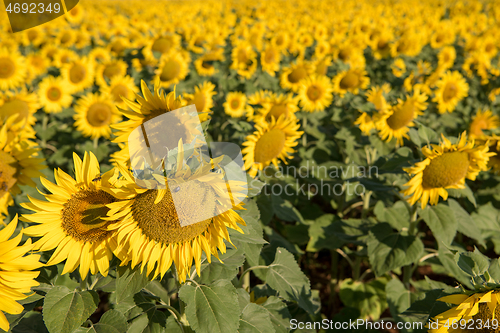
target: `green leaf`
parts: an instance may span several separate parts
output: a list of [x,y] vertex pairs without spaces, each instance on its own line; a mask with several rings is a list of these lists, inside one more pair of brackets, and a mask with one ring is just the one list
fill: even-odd
[[64,286],[55,286],[45,295],[43,310],[43,318],[50,333],[63,332],[72,332],[78,328],[83,322],[87,320],[96,309],[99,302],[99,298],[96,292],[92,291],[72,291]]
[[11,326],[11,333],[47,333],[49,332],[46,327],[44,323],[42,315],[40,312],[30,311],[19,321],[19,323],[14,326]]
[[452,210],[457,221],[457,230],[468,237],[472,238],[478,241],[479,244],[484,246],[485,243],[480,231],[476,226],[474,221],[467,211],[461,207],[459,203],[452,199],[448,199],[448,204],[451,209]]
[[417,130],[413,128],[410,128],[409,134],[411,141],[417,145],[419,147],[420,147],[422,143],[421,144],[421,139]]
[[217,283],[212,285],[191,285],[185,284],[180,288],[179,296],[186,305],[185,314],[192,328],[198,333],[218,333],[235,332],[238,327],[240,314],[236,289],[229,281],[222,280]]
[[306,251],[313,252],[317,252],[323,249],[327,249],[334,250],[342,246],[345,243],[335,235],[335,227],[334,222],[339,219],[336,215],[330,214],[326,214],[315,220],[310,226],[309,229],[309,241],[307,245]]
[[484,255],[476,248],[473,252],[457,252],[454,257],[457,264],[465,273],[471,276],[477,276],[481,275],[489,268],[490,262],[489,258]]
[[268,311],[261,306],[257,304],[253,303],[249,303],[243,310],[241,314],[239,326],[237,333],[274,333],[276,332],[272,324]]
[[418,124],[418,133],[421,139],[428,144],[438,136],[436,132],[433,130],[421,124]]
[[222,262],[218,262],[218,260],[213,260],[212,263],[204,262],[201,266],[201,277],[196,276],[195,280],[200,283],[208,284],[216,280],[224,279],[227,280],[232,280],[237,274],[240,266],[242,266],[245,260],[243,250],[230,247],[228,247],[226,253],[219,256],[219,257]]
[[123,314],[116,310],[107,310],[102,316],[99,322],[93,326],[97,333],[122,333],[127,332],[127,321]]
[[470,281],[470,277],[464,273],[464,271],[458,267],[455,261],[453,253],[450,250],[443,246],[444,247],[439,247],[438,252],[438,257],[441,263],[445,269],[447,273],[469,288],[472,288],[472,285]]
[[274,212],[278,218],[285,221],[292,222],[299,221],[303,223],[304,221],[303,217],[290,201],[284,199],[276,195],[272,195],[271,198]]
[[285,303],[279,298],[274,296],[270,296],[261,306],[268,311],[272,323],[275,329],[276,333],[287,333],[289,330],[291,316]]
[[424,248],[422,241],[415,236],[409,235],[403,235],[393,231],[392,227],[387,223],[379,223],[372,228],[367,243],[369,260],[377,276],[381,276],[386,272],[415,262],[420,259],[422,253]]
[[312,302],[311,296],[310,282],[304,273],[303,273],[295,260],[294,256],[284,248],[278,247],[276,251],[275,260],[269,265],[265,275],[265,281],[270,287],[278,292],[280,296],[289,301],[297,301],[300,307],[307,311],[309,313],[315,313],[317,310]]
[[146,286],[149,281],[147,276],[145,272],[141,273],[139,265],[133,269],[129,265],[127,266],[118,267],[117,271],[116,288],[116,302],[119,303],[140,291],[144,287]]
[[477,207],[477,203],[474,194],[466,182],[465,184],[465,188],[463,189],[447,189],[448,195],[457,198],[465,197],[475,206],[473,207]]
[[[409,308],[412,303],[417,299],[417,293],[412,292],[406,289],[401,281],[396,278],[394,278],[388,282],[385,289],[386,293],[387,300],[391,314],[398,322],[410,322],[414,321],[407,317],[400,315]],[[408,330],[404,329],[400,332],[407,332]]]
[[354,308],[360,310],[360,318],[365,319],[378,320],[381,314],[387,307],[387,303],[385,297],[385,286],[387,282],[387,278],[383,277],[380,277],[369,282],[363,282],[355,281],[350,278],[343,280],[340,287],[339,297],[345,306]]
[[386,222],[390,224],[393,228],[400,231],[404,228],[408,228],[410,219],[409,213],[407,208],[404,202],[400,201],[396,202],[392,207],[386,208],[381,200],[376,205],[374,211],[378,220],[381,222]]
[[496,258],[491,260],[490,265],[488,269],[488,272],[490,276],[496,283],[500,283],[500,262],[498,258]]
[[452,209],[444,204],[439,204],[436,206],[427,206],[424,210],[419,210],[419,214],[430,228],[435,238],[438,242],[439,246],[441,242],[446,245],[450,245],[455,237],[458,225],[458,224]]

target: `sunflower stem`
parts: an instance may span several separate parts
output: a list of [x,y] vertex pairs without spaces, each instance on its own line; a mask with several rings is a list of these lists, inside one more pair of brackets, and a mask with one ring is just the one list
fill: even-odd
[[260,265],[256,266],[250,267],[244,271],[241,275],[239,279],[239,284],[242,288],[243,286],[245,281],[244,280],[245,275],[251,271],[257,269],[266,269],[269,267],[267,266]]
[[169,305],[156,305],[156,308],[159,309],[166,309],[170,311],[171,313],[175,315],[178,321],[180,321],[182,316],[178,310],[173,307]]
[[[302,136],[302,144],[305,148],[307,145],[307,141],[306,134],[305,131]],[[305,130],[307,123],[307,117],[304,117],[303,119],[303,123],[302,125],[304,132]]]
[[[417,206],[415,205],[411,207],[411,212],[410,223],[408,231],[409,236],[410,235],[415,235],[417,232],[417,227],[418,223],[417,216],[418,218],[417,210]],[[416,269],[416,266],[412,267],[411,263],[410,265],[405,266],[403,269],[403,283],[408,290],[410,287],[410,281],[412,276]]]
[[97,137],[93,139],[93,146],[96,151],[98,147],[98,142],[99,138]]
[[372,194],[372,191],[369,191],[365,193],[363,197],[363,202],[362,219],[365,219],[368,213],[368,212],[370,205],[370,198]]

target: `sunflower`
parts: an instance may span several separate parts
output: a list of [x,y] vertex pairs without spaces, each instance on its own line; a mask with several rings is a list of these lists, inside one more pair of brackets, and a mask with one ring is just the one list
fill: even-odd
[[458,71],[451,72],[447,71],[436,84],[437,88],[433,101],[438,103],[438,109],[441,114],[448,112],[452,112],[460,101],[468,95],[469,85]]
[[372,103],[375,107],[376,110],[380,112],[385,110],[388,108],[388,104],[384,95],[389,93],[391,89],[390,84],[386,83],[381,86],[377,86],[373,87],[366,93],[367,101]]
[[[136,95],[137,103],[131,100],[123,99],[130,110],[119,109],[119,111],[129,119],[111,126],[117,130],[116,137],[113,142],[125,144],[129,142],[129,137],[132,133],[136,133],[135,129],[140,128],[145,123],[154,118],[165,115],[184,106],[181,96],[176,97],[175,90],[166,95],[160,87],[159,79],[157,78],[154,84],[154,91],[151,92],[144,81],[141,82],[142,93],[144,97]],[[198,113],[198,117],[192,117],[190,112],[186,114],[181,114],[178,112],[173,112],[169,118],[170,124],[165,124],[164,119],[166,118],[161,118],[156,124],[156,126],[168,125],[168,131],[151,132],[148,137],[150,143],[176,143],[179,138],[182,138],[184,142],[192,142],[195,137],[202,134],[199,131],[200,118],[203,118],[204,113]],[[126,161],[130,159],[128,147],[125,145],[123,149],[114,155],[116,160]]]
[[[254,103],[257,104],[262,104],[263,107],[258,109],[255,115],[251,119],[256,123],[267,122],[271,122],[272,118],[277,119],[282,115],[286,118],[296,118],[295,114],[299,109],[297,105],[298,103],[298,96],[294,97],[293,93],[286,94],[272,94],[265,100],[260,103]],[[250,104],[250,96],[248,99]]]
[[477,140],[481,144],[487,144],[489,147],[489,151],[495,153],[496,155],[490,157],[489,161],[488,162],[488,168],[492,170],[495,174],[500,174],[500,136],[496,135],[491,135],[489,136],[482,136],[482,138]]
[[362,112],[360,116],[359,116],[353,124],[358,125],[363,134],[368,135],[370,131],[376,127],[373,119],[368,113],[364,112]]
[[28,81],[32,80],[39,75],[45,74],[48,67],[49,67],[50,63],[49,59],[48,59],[44,57],[39,53],[35,53],[33,54],[29,54],[26,58],[27,65],[28,71],[26,80]]
[[16,135],[20,134],[22,139],[35,139],[35,133],[32,127],[35,125],[36,119],[34,115],[39,107],[38,99],[36,94],[30,93],[23,89],[14,93],[9,91],[2,95],[0,101],[0,122],[5,123],[9,117],[15,116],[15,120],[10,125],[9,132]]
[[333,91],[337,93],[342,97],[348,92],[350,92],[354,94],[358,94],[359,89],[365,89],[368,85],[370,81],[370,78],[366,76],[367,72],[360,68],[356,68],[343,71],[338,74],[332,79],[333,87]]
[[308,62],[300,61],[295,64],[292,64],[289,68],[284,68],[280,76],[280,84],[283,89],[288,89],[296,92],[300,89],[301,81],[309,76],[313,71],[313,66]]
[[404,185],[408,187],[403,193],[404,195],[411,196],[408,201],[412,206],[419,200],[423,210],[429,201],[431,205],[437,205],[440,195],[445,201],[449,195],[446,189],[461,189],[465,188],[465,179],[475,180],[480,171],[485,171],[490,157],[495,155],[495,153],[490,153],[487,145],[481,145],[474,148],[474,141],[468,142],[465,131],[458,139],[457,144],[453,144],[442,134],[443,141],[438,145],[432,145],[432,149],[426,147],[422,148],[422,152],[426,158],[424,161],[416,163],[417,164],[413,167],[403,169],[410,175],[414,175],[411,180]]
[[332,103],[333,96],[332,95],[333,88],[331,82],[328,77],[324,76],[312,75],[301,82],[301,86],[298,93],[300,98],[300,105],[303,110],[309,112],[322,111]]
[[403,145],[403,138],[410,138],[407,134],[409,132],[409,128],[415,125],[413,121],[418,116],[423,114],[423,110],[427,109],[427,103],[425,103],[428,97],[417,89],[414,92],[413,96],[407,96],[405,101],[398,99],[398,104],[381,112],[374,117],[375,125],[382,140],[389,141],[394,137],[399,145]]
[[101,86],[101,90],[102,94],[109,94],[112,98],[113,102],[117,107],[124,108],[126,107],[126,105],[122,98],[131,99],[140,91],[135,84],[133,78],[129,76],[114,76],[107,85]]
[[[206,254],[207,261],[211,262],[212,255],[218,258],[218,252],[226,253],[225,241],[231,242],[227,229],[233,229],[242,232],[238,224],[245,225],[243,220],[235,211],[243,208],[241,201],[247,183],[236,181],[225,181],[223,172],[210,172],[214,167],[218,169],[220,159],[211,159],[203,164],[203,159],[193,155],[189,164],[185,162],[180,139],[177,161],[167,178],[155,179],[163,182],[164,189],[151,189],[139,187],[133,175],[127,170],[120,170],[125,179],[119,184],[123,185],[114,192],[117,198],[123,199],[110,205],[111,209],[108,214],[110,220],[121,219],[119,223],[109,225],[108,229],[117,231],[117,245],[113,250],[116,256],[122,261],[121,265],[126,265],[129,261],[133,267],[141,264],[141,271],[145,268],[148,275],[153,272],[152,277],[163,276],[174,263],[179,282],[184,282],[191,269],[193,262],[199,275],[200,273],[202,251]],[[240,202],[233,204],[233,198]],[[228,185],[231,191],[228,196]]]
[[230,68],[236,70],[237,73],[247,79],[250,79],[255,72],[257,67],[257,55],[250,43],[246,42],[239,41],[232,50],[231,54],[231,58],[232,62]]
[[96,68],[95,79],[97,84],[101,87],[106,86],[111,79],[117,77],[124,77],[127,72],[127,63],[122,60],[112,60],[99,64]]
[[25,58],[16,50],[8,50],[5,48],[0,48],[0,90],[14,89],[19,87],[23,84],[25,79],[27,75],[27,68]]
[[484,136],[483,130],[491,130],[500,127],[500,120],[499,116],[493,114],[491,110],[487,110],[483,111],[479,109],[478,111],[472,120],[469,127],[470,137],[471,139],[475,139]]
[[332,65],[332,57],[328,56],[325,57],[317,60],[314,64],[315,68],[314,73],[318,75],[321,75],[326,76],[328,72],[328,68]]
[[1,297],[0,306],[0,330],[9,331],[9,323],[4,313],[15,314],[21,314],[25,308],[16,302],[28,298],[27,294],[31,292],[31,288],[40,285],[35,279],[41,272],[34,270],[43,266],[39,261],[41,255],[27,254],[34,248],[29,238],[23,245],[19,246],[22,236],[22,232],[15,237],[10,239],[14,233],[18,224],[17,214],[12,221],[4,228],[0,230],[0,293]]
[[48,76],[41,81],[39,85],[38,97],[41,105],[46,113],[58,113],[71,105],[73,98],[68,90],[67,83],[62,77],[58,77]]
[[217,61],[224,61],[223,48],[218,48],[214,50],[211,50],[199,57],[194,61],[194,65],[197,72],[201,76],[211,76],[217,73],[218,71],[212,64]]
[[95,62],[97,63],[101,63],[108,62],[111,60],[111,56],[107,49],[103,47],[94,47],[88,54],[89,58]]
[[279,71],[280,67],[281,53],[279,49],[270,44],[264,48],[261,54],[260,60],[263,71],[267,72],[270,76],[274,77],[276,72]]
[[65,80],[69,83],[69,87],[72,93],[78,92],[93,85],[94,79],[94,66],[93,61],[86,57],[78,59],[64,65],[61,69],[61,73]]
[[102,137],[109,138],[111,133],[111,129],[110,125],[118,122],[121,117],[112,100],[111,96],[102,94],[101,95],[89,93],[79,99],[75,107],[74,123],[78,131],[79,131],[85,136],[95,139]]
[[213,106],[213,96],[217,94],[214,90],[216,86],[211,82],[206,80],[203,84],[195,86],[195,90],[194,94],[184,94],[184,98],[187,102],[187,104],[195,104],[197,111],[201,113],[200,116],[200,121],[206,121]]
[[452,46],[447,46],[442,48],[438,55],[438,66],[443,69],[447,69],[452,67],[454,64],[456,57],[456,51],[454,47]]
[[272,163],[273,165],[277,167],[280,159],[287,165],[287,160],[291,158],[291,154],[294,153],[294,147],[298,144],[297,141],[304,132],[298,130],[300,126],[295,118],[286,118],[282,115],[277,120],[273,117],[269,123],[255,124],[256,131],[252,134],[246,137],[246,142],[243,143],[244,149],[242,150],[245,170],[249,170],[248,172],[250,176],[255,177],[258,171],[263,169]]
[[[269,103],[275,94],[272,92],[268,90],[260,90],[248,96],[247,103],[253,105],[264,105],[265,103]],[[292,95],[294,94],[290,94],[288,95]]]
[[21,193],[20,185],[26,185],[34,187],[36,186],[32,179],[44,175],[39,171],[45,168],[42,158],[37,157],[39,149],[33,148],[34,143],[26,139],[21,140],[19,135],[12,135],[11,128],[15,119],[15,115],[6,121],[0,129],[0,212],[8,216],[7,207],[13,204],[12,196]]
[[180,36],[175,33],[168,32],[162,35],[158,35],[150,40],[144,48],[142,52],[146,60],[151,61],[156,60],[155,53],[160,56],[167,55],[172,52],[176,52],[180,46],[181,40]]
[[[466,332],[485,332],[488,326],[488,332],[500,332],[499,328],[495,328],[489,329],[490,326],[496,327],[490,323],[500,318],[500,308],[499,304],[500,296],[500,292],[496,290],[491,290],[486,292],[462,294],[454,294],[439,298],[438,301],[455,305],[454,307],[434,317],[426,327],[433,327],[427,331],[431,333],[461,332],[464,325],[470,327],[470,323],[473,323],[473,329]],[[476,327],[479,327],[479,323],[485,324],[485,328],[476,330]]]
[[178,52],[175,52],[165,55],[160,59],[159,68],[155,72],[157,78],[159,78],[162,87],[169,88],[173,84],[177,83],[184,79],[189,73],[188,67],[190,62],[189,55],[184,56]]
[[106,277],[109,267],[109,262],[112,258],[111,246],[116,247],[113,232],[107,230],[107,226],[114,221],[104,220],[109,209],[107,205],[118,200],[111,194],[113,170],[101,175],[99,164],[96,157],[91,153],[86,152],[83,161],[74,152],[73,156],[75,172],[75,179],[60,169],[54,169],[55,184],[42,177],[40,182],[53,194],[44,194],[47,201],[39,200],[28,196],[30,202],[21,204],[23,208],[36,212],[32,214],[24,214],[21,219],[27,222],[38,224],[29,227],[24,231],[29,236],[41,238],[34,243],[34,249],[42,251],[55,250],[48,262],[48,266],[57,264],[66,260],[62,274],[73,272],[78,266],[82,280],[86,277],[89,271],[93,274],[99,272]]
[[227,94],[226,100],[223,104],[224,110],[226,114],[234,118],[238,118],[244,115],[250,116],[253,112],[252,108],[247,103],[247,99],[245,94],[240,92],[231,92]]
[[405,74],[406,72],[406,65],[403,59],[401,58],[396,58],[391,66],[392,72],[394,75],[395,76],[399,78]]

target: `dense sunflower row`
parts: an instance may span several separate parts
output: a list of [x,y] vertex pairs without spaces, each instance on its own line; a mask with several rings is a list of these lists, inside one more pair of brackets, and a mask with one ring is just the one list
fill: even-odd
[[[448,197],[447,189],[464,189],[466,179],[474,181],[480,172],[500,172],[500,131],[497,98],[500,93],[500,7],[498,2],[403,1],[399,2],[312,2],[298,1],[244,2],[163,3],[164,11],[141,1],[120,2],[84,1],[59,20],[12,35],[6,17],[0,23],[0,213],[7,217],[21,186],[34,186],[46,164],[35,129],[36,114],[52,117],[62,113],[83,137],[114,142],[114,152],[109,159],[114,168],[103,174],[94,153],[73,154],[74,176],[59,168],[53,170],[55,184],[42,177],[40,182],[50,193],[43,193],[45,201],[33,198],[19,205],[34,212],[19,218],[30,225],[21,233],[37,239],[18,247],[20,235],[8,241],[17,225],[17,216],[0,231],[0,329],[8,330],[8,323],[2,312],[17,313],[21,310],[15,301],[26,297],[40,266],[37,255],[22,256],[29,251],[53,251],[46,265],[65,263],[63,274],[78,270],[82,278],[98,272],[106,277],[113,255],[124,264],[138,265],[153,277],[162,276],[175,264],[178,279],[184,282],[194,262],[198,273],[203,252],[209,259],[225,252],[229,229],[239,230],[245,223],[236,211],[245,209],[241,203],[226,211],[223,195],[224,175],[210,172],[216,160],[208,166],[194,156],[195,165],[180,162],[172,178],[200,180],[197,188],[182,188],[174,194],[167,190],[149,189],[137,185],[130,164],[128,140],[132,131],[155,117],[194,103],[201,122],[212,121],[207,133],[214,139],[228,124],[248,124],[235,139],[242,148],[244,168],[252,178],[260,175],[267,166],[290,163],[296,150],[305,147],[305,126],[309,113],[324,113],[333,118],[337,107],[348,111],[346,127],[358,128],[365,137],[377,136],[393,149],[411,144],[410,131],[423,124],[431,125],[450,115],[465,120],[453,128],[440,127],[442,142],[420,148],[423,160],[405,169],[409,180],[399,189],[410,205],[431,206]],[[214,211],[216,216],[183,228],[172,206],[175,199],[185,203],[186,212],[201,208],[189,202],[208,197],[218,204],[203,209]],[[472,86],[481,91],[474,103],[465,103]]]

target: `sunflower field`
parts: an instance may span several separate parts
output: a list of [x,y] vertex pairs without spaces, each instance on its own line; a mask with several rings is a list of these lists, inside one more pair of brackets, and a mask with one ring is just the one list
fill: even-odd
[[[448,0],[307,1],[303,0],[239,1],[83,0],[63,16],[36,27],[13,33],[6,13],[13,8],[2,7],[0,25],[0,332],[90,333],[155,332],[191,333],[378,332],[500,332],[500,1]],[[162,158],[133,162],[137,134],[146,138],[145,127],[156,129],[145,141],[168,151]],[[200,154],[200,139],[206,144],[228,143],[238,148],[234,156],[227,152],[217,157]],[[179,116],[178,110],[194,110],[187,116]]]

